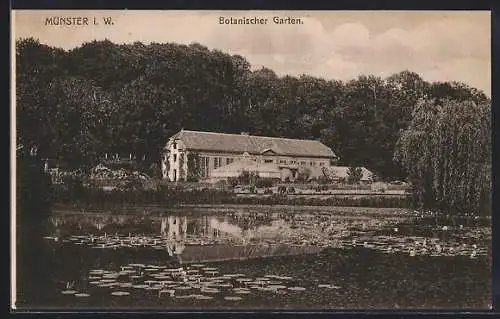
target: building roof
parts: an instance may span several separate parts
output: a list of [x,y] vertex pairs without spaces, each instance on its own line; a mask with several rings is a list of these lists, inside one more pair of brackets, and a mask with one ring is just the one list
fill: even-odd
[[196,150],[225,152],[257,154],[261,154],[265,152],[273,152],[277,155],[311,157],[321,157],[336,158],[335,153],[328,147],[319,141],[258,136],[243,134],[230,134],[222,133],[182,130],[176,134],[172,138],[181,139],[187,149]]

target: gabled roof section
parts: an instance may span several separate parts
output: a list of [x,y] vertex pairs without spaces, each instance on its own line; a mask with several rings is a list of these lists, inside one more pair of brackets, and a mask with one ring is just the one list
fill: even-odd
[[270,150],[274,152],[278,155],[305,157],[325,157],[332,158],[336,157],[335,153],[328,147],[320,142],[315,140],[311,140],[293,139],[236,134],[182,130],[176,134],[171,138],[181,139],[187,149],[205,151],[213,151],[242,153],[247,152],[251,154],[261,154],[266,151]]

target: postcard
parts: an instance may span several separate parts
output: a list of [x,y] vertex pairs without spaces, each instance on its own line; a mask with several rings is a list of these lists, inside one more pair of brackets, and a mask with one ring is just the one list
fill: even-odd
[[16,10],[12,11],[12,155],[12,273],[11,306],[16,310],[86,309],[223,310],[422,310],[491,309],[491,20],[489,11],[320,11]]

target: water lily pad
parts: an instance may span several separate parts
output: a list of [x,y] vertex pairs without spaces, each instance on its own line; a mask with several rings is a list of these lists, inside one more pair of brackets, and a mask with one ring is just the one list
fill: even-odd
[[114,279],[107,278],[109,279],[101,279],[100,282],[104,283],[108,283],[115,282],[117,281]]
[[230,301],[239,301],[243,299],[243,298],[236,296],[225,296],[224,299]]
[[89,284],[96,285],[100,284],[102,282],[98,281],[90,281]]
[[217,268],[211,267],[206,267],[201,269],[204,271],[217,271]]
[[303,287],[302,287],[288,287],[289,290],[296,291],[303,291],[307,289]]
[[276,279],[283,280],[289,280],[293,279],[292,277],[288,276],[279,276],[275,277]]
[[89,297],[90,295],[91,294],[83,293],[77,293],[73,295],[76,297]]
[[104,270],[100,269],[93,269],[95,270],[91,270],[90,269],[89,274],[93,274],[98,275],[104,274]]
[[202,288],[200,291],[204,293],[219,293],[220,291],[220,290],[216,288],[212,288],[204,287],[206,288]]
[[74,290],[63,290],[65,291],[61,291],[61,293],[66,295],[69,294],[74,294],[78,292]]
[[204,265],[206,264],[192,264],[191,267],[201,268],[206,266]]
[[149,285],[143,284],[136,284],[138,285],[134,285],[131,287],[138,289],[144,289],[149,287]]
[[239,282],[252,282],[253,280],[249,278],[237,278],[236,281]]
[[211,296],[201,295],[197,295],[196,294],[195,299],[200,300],[211,300],[214,298]]
[[115,291],[111,293],[111,295],[116,296],[126,296],[131,294],[129,292],[121,291]]
[[318,284],[318,288],[336,289],[340,289],[341,287],[333,285],[334,284]]
[[125,288],[132,287],[133,285],[132,283],[126,282],[122,282],[124,283],[119,283],[119,286],[123,288]]

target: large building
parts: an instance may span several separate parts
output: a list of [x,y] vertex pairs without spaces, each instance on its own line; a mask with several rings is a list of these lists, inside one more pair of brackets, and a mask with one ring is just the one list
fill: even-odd
[[257,136],[250,135],[246,133],[234,134],[182,130],[170,138],[164,147],[161,161],[163,178],[173,181],[181,181],[193,179],[201,180],[220,179],[237,175],[244,170],[256,173],[263,177],[268,177],[295,180],[301,168],[317,169],[333,165],[337,162],[338,158],[330,148],[318,141]]

